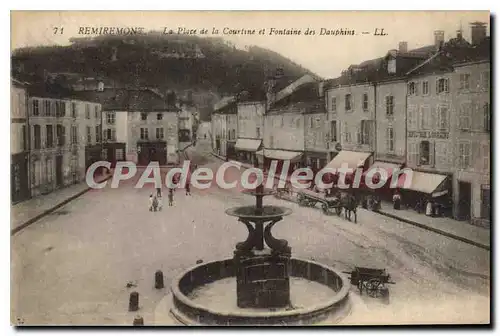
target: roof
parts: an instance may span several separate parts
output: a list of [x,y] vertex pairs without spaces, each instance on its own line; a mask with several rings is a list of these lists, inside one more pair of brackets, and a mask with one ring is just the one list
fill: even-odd
[[276,115],[289,113],[292,114],[311,114],[326,113],[325,105],[322,101],[315,100],[317,101],[301,102],[294,102],[281,106],[276,106],[272,108],[268,111],[267,115]]
[[179,111],[179,108],[165,100],[163,96],[151,89],[145,88],[132,89],[122,88],[116,89],[105,89],[102,91],[84,91],[76,92],[75,95],[84,98],[84,100],[92,101],[101,103],[103,110],[112,110],[133,111],[144,112],[167,111]]
[[236,105],[237,101],[236,96],[226,96],[228,97],[224,97],[216,103],[214,105],[214,109],[213,113],[221,113],[225,112],[226,109],[233,105]]
[[21,87],[25,87],[29,85],[29,83],[27,82],[22,81],[15,78],[12,78],[11,76],[11,83],[16,86]]
[[274,104],[287,97],[294,94],[296,92],[305,88],[310,89],[318,85],[318,78],[310,75],[305,75],[293,82],[277,93],[275,99],[273,103]]

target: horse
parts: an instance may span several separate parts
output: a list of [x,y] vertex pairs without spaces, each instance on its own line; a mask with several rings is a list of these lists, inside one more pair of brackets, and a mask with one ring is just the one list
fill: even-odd
[[340,194],[340,204],[344,210],[345,218],[351,221],[351,214],[354,213],[354,222],[357,223],[357,212],[358,202],[357,198],[353,195],[344,192]]

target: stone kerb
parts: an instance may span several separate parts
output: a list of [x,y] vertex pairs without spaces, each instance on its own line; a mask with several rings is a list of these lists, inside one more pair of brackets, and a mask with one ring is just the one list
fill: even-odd
[[322,264],[297,258],[291,258],[291,276],[304,278],[308,280],[317,282],[327,286],[337,293],[316,306],[284,311],[249,312],[245,311],[218,311],[199,304],[188,298],[189,293],[199,286],[225,278],[235,276],[235,272],[232,259],[221,260],[197,265],[176,277],[172,285],[172,291],[174,306],[172,313],[176,316],[176,310],[182,315],[190,319],[195,323],[206,325],[265,325],[288,324],[308,324],[320,321],[343,309],[348,303],[348,296],[350,285],[348,280],[342,273]]

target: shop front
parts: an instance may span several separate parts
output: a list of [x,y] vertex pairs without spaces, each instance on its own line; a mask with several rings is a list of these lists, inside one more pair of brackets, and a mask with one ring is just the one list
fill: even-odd
[[415,209],[418,213],[424,213],[429,216],[441,216],[452,217],[453,210],[451,192],[451,179],[449,175],[416,171],[414,170],[410,173],[400,175],[398,181],[398,188],[401,190],[402,202],[406,207]]
[[[392,201],[392,197],[398,186],[399,170],[400,172],[404,165],[403,163],[399,163],[380,161],[375,161],[363,174],[360,185],[360,188],[366,193],[386,201]],[[383,184],[381,183],[381,179],[383,180]]]
[[338,153],[325,167],[325,169],[333,169],[336,171],[333,173],[325,173],[323,180],[326,183],[334,183],[334,189],[339,180],[340,174],[337,170],[341,168],[346,168],[351,169],[351,173],[345,173],[345,182],[348,186],[353,182],[354,176],[355,171],[359,168],[364,171],[368,165],[369,158],[371,157],[372,153],[368,152],[359,152],[343,150]]
[[236,143],[235,148],[237,152],[238,161],[247,163],[254,164],[256,157],[256,153],[261,147],[262,140],[258,139],[249,139],[239,138]]
[[[276,160],[276,176],[281,176],[282,173],[286,173],[287,176],[290,176],[295,169],[299,168],[302,164],[302,152],[284,150],[264,149],[257,152],[257,156],[263,157],[263,165],[265,170],[269,171],[272,162]],[[286,169],[286,165],[284,165],[288,160],[289,166],[287,171],[285,172],[282,170]]]

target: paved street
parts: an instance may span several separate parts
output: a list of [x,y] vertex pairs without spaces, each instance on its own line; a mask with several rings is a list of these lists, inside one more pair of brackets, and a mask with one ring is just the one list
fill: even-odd
[[[237,190],[222,190],[215,186],[203,191],[192,188],[192,196],[186,196],[182,190],[175,191],[174,207],[165,206],[162,212],[153,213],[148,211],[148,196],[154,189],[152,185],[136,190],[129,181],[117,189],[106,188],[89,192],[12,237],[13,278],[12,321],[19,319],[26,324],[69,324],[74,325],[131,324],[135,313],[127,312],[129,291],[136,290],[140,293],[141,312],[147,325],[152,323],[152,312],[167,290],[159,291],[153,288],[154,272],[159,269],[164,271],[166,284],[170,284],[173,277],[200,259],[207,260],[231,257],[235,243],[246,239],[246,229],[236,219],[225,215],[224,210],[232,206],[253,203],[253,197],[240,194]],[[274,228],[274,236],[288,240],[295,256],[312,259],[335,267],[340,270],[350,270],[353,265],[386,268],[396,283],[391,288],[391,305],[382,307],[372,299],[363,299],[373,314],[364,318],[363,322],[374,322],[369,318],[388,323],[422,323],[443,322],[468,323],[489,321],[490,256],[488,251],[364,210],[358,211],[358,225],[335,216],[324,216],[320,210],[299,207],[295,204],[270,197],[265,199],[265,203],[290,207],[295,212]],[[197,148],[188,150],[194,161],[211,168],[217,167],[222,161],[209,156],[209,144],[198,143]],[[227,171],[233,180],[238,177],[238,171]]]

